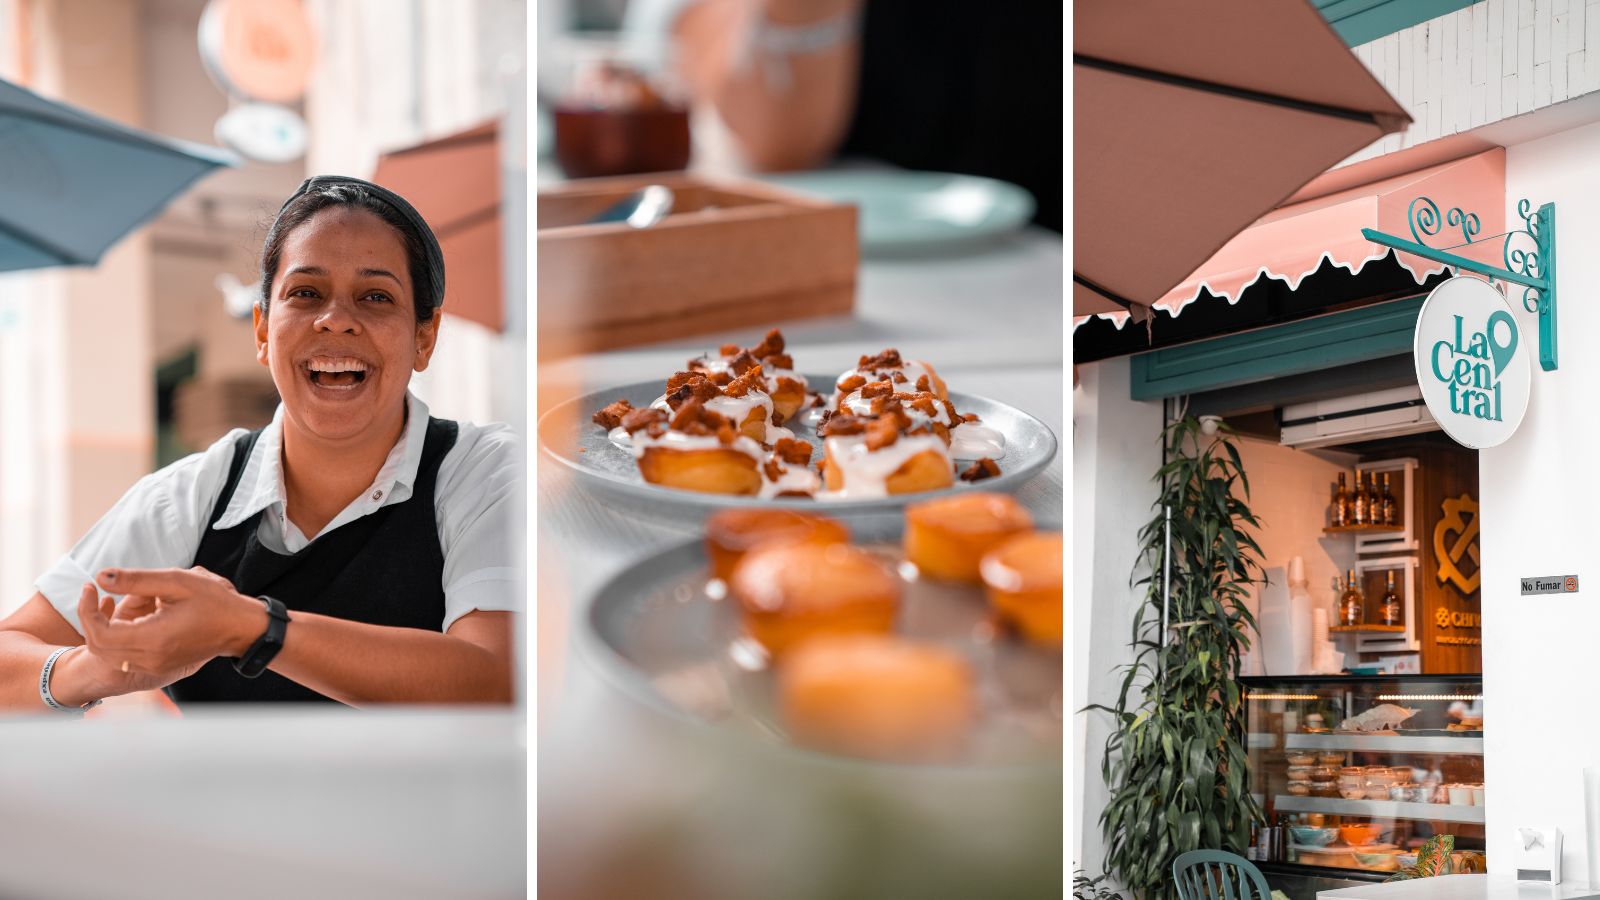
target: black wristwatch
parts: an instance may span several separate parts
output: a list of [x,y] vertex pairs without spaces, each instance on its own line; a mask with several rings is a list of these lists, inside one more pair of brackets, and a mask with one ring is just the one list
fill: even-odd
[[255,678],[264,672],[271,661],[282,648],[289,618],[287,608],[283,602],[275,598],[263,595],[258,598],[266,605],[269,617],[268,627],[249,649],[244,656],[233,661],[234,669],[245,678]]

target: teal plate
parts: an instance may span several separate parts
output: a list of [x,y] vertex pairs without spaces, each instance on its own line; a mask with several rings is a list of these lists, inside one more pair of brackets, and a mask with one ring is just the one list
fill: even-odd
[[856,205],[859,210],[858,234],[863,252],[888,253],[947,249],[1012,232],[1028,224],[1035,211],[1035,201],[1028,191],[1013,184],[976,176],[886,169],[826,170],[768,176],[766,180],[777,186],[829,200]]

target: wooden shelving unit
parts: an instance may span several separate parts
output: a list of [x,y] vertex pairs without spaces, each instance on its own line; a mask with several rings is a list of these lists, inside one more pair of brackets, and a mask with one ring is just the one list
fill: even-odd
[[1346,526],[1327,526],[1322,530],[1326,534],[1402,534],[1406,531],[1402,525],[1348,525]]
[[1353,626],[1330,626],[1328,630],[1332,633],[1372,634],[1403,634],[1408,629],[1403,625],[1364,624]]

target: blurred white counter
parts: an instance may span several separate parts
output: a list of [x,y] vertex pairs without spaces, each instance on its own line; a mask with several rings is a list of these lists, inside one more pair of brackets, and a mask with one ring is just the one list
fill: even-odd
[[1600,891],[1570,883],[1554,886],[1518,882],[1514,877],[1504,874],[1460,874],[1389,883],[1382,883],[1318,892],[1318,900],[1578,900],[1590,897],[1600,897]]
[[521,712],[469,712],[411,708],[362,712],[251,707],[188,712],[184,718],[147,717],[70,720],[29,716],[0,718],[0,897],[171,900],[175,898],[519,898],[527,895],[526,718]]

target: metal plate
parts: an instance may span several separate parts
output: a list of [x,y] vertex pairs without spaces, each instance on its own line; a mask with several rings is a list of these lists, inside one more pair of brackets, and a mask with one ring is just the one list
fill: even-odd
[[[645,483],[633,455],[609,441],[606,430],[591,420],[594,413],[618,399],[626,399],[635,407],[647,406],[662,395],[665,379],[637,383],[591,393],[554,407],[539,420],[538,441],[550,458],[569,467],[586,487],[624,505],[629,511],[679,518],[702,518],[718,509],[739,506],[786,507],[848,517],[894,512],[908,504],[968,490],[1014,492],[1049,464],[1056,451],[1056,437],[1042,421],[998,401],[951,391],[949,397],[960,412],[977,414],[984,425],[1001,431],[1006,439],[1006,454],[998,460],[1001,475],[973,484],[958,480],[953,487],[942,490],[870,499],[759,498],[697,492]],[[821,443],[807,410],[786,425],[816,448],[813,461],[821,458]],[[833,385],[835,376],[807,375],[810,385]]]
[[[584,651],[610,680],[639,701],[672,715],[781,743],[788,743],[775,706],[775,682],[759,648],[743,637],[737,601],[722,596],[721,581],[712,581],[703,542],[697,540],[637,562],[601,588],[587,606],[584,629]],[[853,542],[882,558],[899,572],[905,586],[895,633],[949,647],[965,655],[977,679],[980,715],[962,766],[1056,765],[1060,761],[1063,713],[1062,650],[1030,644],[993,628],[981,586],[940,583],[917,578],[913,567],[898,565],[902,517],[892,514],[850,521]]]

